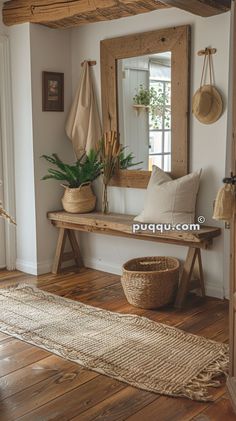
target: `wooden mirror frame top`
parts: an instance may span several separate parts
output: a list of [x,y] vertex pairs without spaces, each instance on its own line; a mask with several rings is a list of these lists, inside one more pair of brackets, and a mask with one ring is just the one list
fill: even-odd
[[[100,49],[101,57],[101,80],[102,100],[103,128],[104,132],[112,130],[119,132],[118,109],[117,78],[117,60],[127,58],[169,51],[171,52],[171,81],[172,85],[171,102],[172,131],[171,162],[171,171],[170,175],[174,178],[178,178],[187,174],[189,169],[189,90],[190,68],[190,25],[181,26],[120,37],[101,41]],[[147,187],[150,177],[151,171],[125,170],[120,170],[112,179],[110,185],[122,187],[143,188]]]

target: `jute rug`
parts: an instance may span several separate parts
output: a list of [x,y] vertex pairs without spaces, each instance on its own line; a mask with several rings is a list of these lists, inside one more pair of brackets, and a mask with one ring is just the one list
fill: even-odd
[[27,285],[21,285],[8,289],[0,289],[0,330],[22,340],[45,349],[94,371],[101,373],[147,391],[178,397],[185,397],[196,400],[203,401],[211,400],[208,391],[209,386],[217,387],[219,383],[216,377],[227,372],[228,362],[228,346],[194,335],[185,333],[175,328],[162,324],[154,322],[146,318],[133,315],[124,315],[103,310],[57,296]]

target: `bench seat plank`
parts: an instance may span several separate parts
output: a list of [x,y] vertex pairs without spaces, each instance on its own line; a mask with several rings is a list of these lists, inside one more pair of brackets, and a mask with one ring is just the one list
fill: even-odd
[[200,231],[178,231],[154,232],[156,233],[140,231],[135,233],[132,232],[132,224],[136,222],[132,220],[135,216],[131,215],[118,214],[112,213],[108,214],[104,214],[100,212],[96,212],[84,214],[71,214],[64,211],[48,212],[48,219],[51,220],[54,225],[61,228],[72,229],[87,232],[101,233],[111,235],[123,236],[150,241],[164,242],[169,243],[183,245],[183,246],[190,245],[194,247],[206,249],[212,243],[212,239],[220,235],[221,231],[218,227],[201,226]]

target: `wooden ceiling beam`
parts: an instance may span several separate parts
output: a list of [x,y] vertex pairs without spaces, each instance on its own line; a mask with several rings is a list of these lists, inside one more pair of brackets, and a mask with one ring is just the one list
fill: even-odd
[[179,8],[181,9],[203,17],[208,17],[229,11],[231,8],[231,0],[163,0],[163,4],[164,3],[170,6]]
[[128,15],[136,14],[151,11],[156,9],[169,7],[161,1],[151,0],[140,1],[142,0],[59,0],[10,0],[12,1],[5,2],[3,8],[3,21],[5,25],[9,26],[25,22],[49,24],[64,20],[77,18],[89,16],[93,14],[108,16],[107,21],[109,17],[110,10],[112,17],[117,10],[117,16],[119,19],[119,9]]
[[4,3],[3,10],[3,23],[8,26],[26,22],[43,24],[55,28],[64,28],[76,26],[87,23],[101,21],[110,20],[152,11],[162,8],[171,7],[176,7],[201,16],[208,17],[230,10],[231,4],[231,0],[132,0],[11,0]]

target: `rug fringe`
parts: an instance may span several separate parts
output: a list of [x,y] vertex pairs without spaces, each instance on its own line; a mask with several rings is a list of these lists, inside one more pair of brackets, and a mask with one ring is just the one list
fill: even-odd
[[208,393],[208,387],[220,387],[222,383],[218,380],[214,380],[218,377],[223,375],[227,377],[228,371],[228,362],[229,362],[227,349],[224,351],[222,350],[219,357],[206,368],[202,371],[194,378],[190,381],[177,392],[176,396],[181,396],[189,398],[193,400],[202,401],[213,401],[213,397]]

